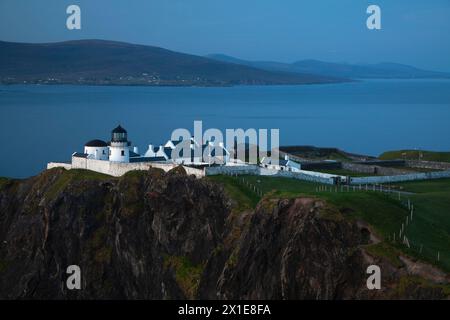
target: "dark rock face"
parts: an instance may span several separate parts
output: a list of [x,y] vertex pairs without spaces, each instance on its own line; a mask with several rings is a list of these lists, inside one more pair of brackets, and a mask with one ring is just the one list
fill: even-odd
[[[222,233],[228,206],[219,188],[205,181],[199,181],[192,177],[171,174],[165,175],[158,171],[141,174],[131,174],[118,179],[82,179],[71,181],[56,194],[52,188],[62,182],[69,173],[62,170],[50,170],[33,179],[7,184],[0,193],[0,259],[1,265],[0,298],[145,298],[149,299],[186,298],[185,294],[178,286],[170,266],[165,266],[165,257],[184,257],[195,265],[206,261],[208,255],[216,246]],[[82,290],[67,290],[65,283],[67,276],[66,267],[73,264],[81,266]]]
[[[443,293],[436,289],[423,288],[413,281],[407,282],[407,291],[395,291],[367,292],[365,268],[371,263],[386,264],[386,261],[369,260],[360,247],[365,238],[357,224],[346,221],[340,213],[319,199],[303,198],[284,200],[264,198],[254,212],[232,213],[231,204],[221,187],[205,179],[200,180],[188,176],[180,169],[167,173],[157,170],[146,172],[132,172],[120,178],[111,178],[87,171],[52,169],[28,180],[1,182],[0,187],[0,299],[178,299],[195,298],[218,299],[341,299],[389,297],[400,298],[441,298]],[[68,265],[78,265],[81,270],[81,290],[68,290],[66,285]],[[383,264],[383,270],[389,270],[389,280],[392,284],[399,277],[397,268]]]
[[[338,299],[355,297],[358,288],[365,283],[363,261],[360,252],[354,248],[360,243],[360,233],[357,228],[339,219],[319,217],[320,212],[324,210],[324,203],[318,200],[302,198],[302,199],[261,202],[251,219],[249,228],[243,234],[241,243],[230,255],[235,257],[227,262],[218,281],[218,298],[230,299]],[[214,293],[205,289],[199,293],[211,299]]]

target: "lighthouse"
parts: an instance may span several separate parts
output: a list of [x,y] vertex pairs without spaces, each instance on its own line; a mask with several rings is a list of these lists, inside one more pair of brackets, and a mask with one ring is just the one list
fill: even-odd
[[129,163],[129,156],[130,152],[129,148],[131,143],[127,140],[127,131],[119,125],[114,129],[112,131],[110,144],[109,161],[116,162],[122,162]]

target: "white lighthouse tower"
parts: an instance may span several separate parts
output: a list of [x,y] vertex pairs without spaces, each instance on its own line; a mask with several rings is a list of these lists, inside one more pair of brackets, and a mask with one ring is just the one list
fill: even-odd
[[112,135],[110,144],[110,148],[109,161],[118,162],[124,162],[129,163],[129,156],[130,152],[129,147],[131,143],[127,139],[127,131],[119,125],[119,126],[112,130]]

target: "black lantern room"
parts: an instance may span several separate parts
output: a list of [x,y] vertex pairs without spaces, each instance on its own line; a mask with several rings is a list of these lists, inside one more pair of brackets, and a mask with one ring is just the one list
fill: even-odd
[[111,142],[127,142],[127,131],[119,125],[114,129],[112,131]]

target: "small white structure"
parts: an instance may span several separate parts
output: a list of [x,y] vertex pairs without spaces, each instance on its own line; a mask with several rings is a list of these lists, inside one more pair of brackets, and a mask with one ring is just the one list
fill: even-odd
[[88,159],[104,160],[108,160],[109,158],[109,149],[108,145],[105,141],[97,139],[89,141],[85,144],[84,149],[84,154],[87,154]]
[[299,172],[301,171],[301,164],[298,163],[289,159],[288,155],[285,155],[285,157],[283,160],[279,160],[278,163],[274,162],[270,157],[264,157],[261,161],[261,166],[268,169],[272,169],[280,171],[284,171]]

